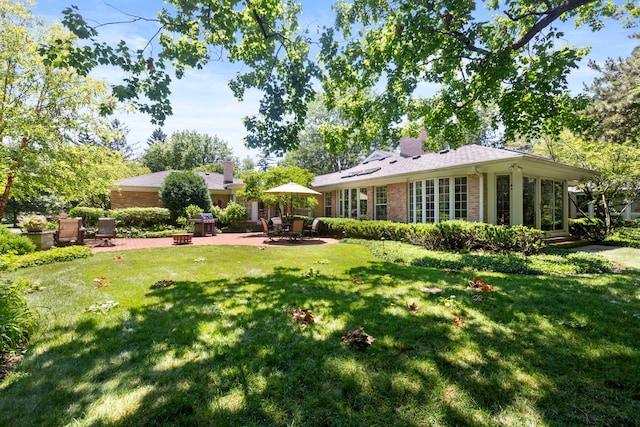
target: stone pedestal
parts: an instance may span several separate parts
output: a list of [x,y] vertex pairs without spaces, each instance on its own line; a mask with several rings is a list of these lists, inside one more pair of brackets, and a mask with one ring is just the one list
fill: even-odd
[[55,240],[54,238],[55,234],[55,230],[47,230],[40,232],[27,232],[22,234],[26,236],[31,240],[32,240],[38,250],[47,250],[54,246]]

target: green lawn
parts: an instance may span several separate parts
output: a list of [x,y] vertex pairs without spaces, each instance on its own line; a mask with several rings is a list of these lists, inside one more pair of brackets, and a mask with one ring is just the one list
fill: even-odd
[[[474,273],[439,270],[385,262],[373,257],[362,245],[346,244],[279,248],[233,247],[182,247],[95,255],[91,258],[20,270],[6,276],[25,277],[43,287],[27,296],[40,315],[40,327],[22,361],[0,386],[0,426],[70,425],[74,426],[243,425],[312,426],[539,425],[639,425],[640,405],[640,271],[631,269],[618,274],[559,277],[477,273],[495,292],[477,293],[466,288]],[[376,341],[364,351],[349,348],[340,340],[344,331],[362,326]],[[295,308],[311,308],[315,324],[296,323],[288,311]],[[102,314],[84,310],[108,301],[119,304]],[[150,288],[160,280],[176,281],[168,287]],[[443,290],[439,293],[424,292],[429,287]],[[412,313],[406,305],[421,307]]]

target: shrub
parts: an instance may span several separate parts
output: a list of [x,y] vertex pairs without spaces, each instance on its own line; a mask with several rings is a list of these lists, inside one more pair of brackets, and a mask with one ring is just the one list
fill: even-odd
[[602,242],[607,236],[607,228],[604,222],[598,218],[579,218],[571,221],[569,225],[570,233],[578,236],[582,239],[592,240],[598,242]]
[[98,227],[98,219],[102,217],[111,217],[111,214],[109,210],[99,208],[81,207],[75,207],[69,210],[69,218],[81,217],[82,219],[83,226],[88,227]]
[[18,255],[34,252],[36,248],[35,244],[28,238],[19,234],[9,232],[4,227],[0,227],[0,255],[12,253]]
[[218,213],[218,223],[220,227],[229,227],[233,228],[245,221],[247,213],[245,207],[235,202],[230,201],[227,206]]
[[437,224],[407,224],[388,221],[359,221],[354,219],[336,218],[322,218],[332,234],[342,237],[357,238],[371,240],[383,239],[409,243],[433,250],[444,250],[467,251],[473,249],[484,249],[496,252],[520,252],[528,255],[537,253],[543,246],[542,240],[543,232],[535,229],[523,226],[499,226],[490,224],[467,222],[458,220],[441,222]]
[[184,171],[180,172],[173,172],[166,178],[161,188],[160,193],[161,199],[164,207],[169,209],[173,221],[183,214],[186,207],[190,205],[197,205],[205,211],[210,211],[212,204],[207,185],[203,177],[196,174],[190,171]]
[[91,248],[84,246],[68,246],[70,247],[56,248],[45,251],[39,251],[23,255],[7,254],[0,257],[0,271],[12,271],[21,268],[49,264],[61,261],[68,261],[80,258],[87,258],[93,255]]
[[5,282],[0,284],[0,353],[13,352],[19,351],[33,333],[36,326],[36,318],[35,313],[30,310],[24,297],[25,290],[28,288],[28,282],[24,279],[14,283]]
[[152,207],[150,208],[127,208],[117,209],[110,211],[110,216],[115,218],[118,226],[128,227],[151,228],[168,224],[170,220],[170,212],[167,208]]

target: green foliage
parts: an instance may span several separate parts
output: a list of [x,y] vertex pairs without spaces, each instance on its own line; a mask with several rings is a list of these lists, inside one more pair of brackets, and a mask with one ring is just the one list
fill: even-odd
[[579,218],[577,219],[570,220],[569,225],[569,230],[572,235],[578,236],[582,239],[591,240],[597,242],[602,242],[606,238],[608,234],[606,225],[604,221],[598,218]]
[[430,250],[409,244],[396,242],[384,242],[373,240],[364,240],[350,239],[346,242],[355,242],[365,245],[374,255],[387,261],[422,267],[441,269],[451,271],[489,272],[531,275],[569,276],[579,274],[594,274],[611,273],[614,269],[614,264],[609,260],[596,254],[544,249],[540,254],[526,256],[521,253],[503,253],[497,254],[483,251],[465,252],[456,252],[437,250]]
[[213,167],[221,170],[223,161],[232,156],[232,151],[229,147],[227,142],[216,136],[211,137],[207,134],[201,134],[195,131],[179,131],[172,134],[168,140],[158,140],[149,146],[141,158],[141,162],[153,172],[168,170],[193,170],[203,168],[210,172]]
[[36,248],[35,244],[28,238],[19,234],[10,232],[4,227],[0,227],[0,255],[9,254],[22,255],[28,253],[34,252]]
[[87,258],[93,255],[91,248],[84,246],[69,246],[61,248],[55,248],[45,251],[39,251],[30,253],[23,255],[7,254],[0,257],[0,271],[12,271],[21,268],[36,266],[71,260],[81,258]]
[[76,217],[81,217],[85,227],[98,227],[98,218],[110,217],[111,211],[99,208],[85,207],[78,206],[73,208],[69,210],[69,217],[75,218]]
[[237,226],[247,219],[247,212],[245,207],[235,202],[230,201],[225,208],[221,210],[217,213],[218,223],[220,228],[228,227],[232,228]]
[[183,171],[181,172],[173,172],[166,178],[161,188],[160,193],[161,199],[164,207],[170,211],[172,220],[177,219],[180,215],[184,216],[184,209],[190,205],[196,205],[207,212],[211,210],[212,203],[206,183],[204,178],[190,171]]
[[[87,44],[70,48],[67,43],[52,43],[44,50],[47,60],[62,67],[74,67],[85,75],[99,65],[113,65],[127,72],[123,82],[113,87],[113,96],[120,100],[133,100],[140,111],[152,114],[152,122],[162,124],[171,111],[168,94],[171,79],[166,70],[172,66],[178,79],[188,67],[203,68],[213,51],[227,52],[226,59],[233,63],[243,63],[243,70],[229,84],[237,99],[243,100],[248,91],[256,89],[264,94],[257,114],[244,118],[248,146],[280,155],[296,147],[305,123],[309,104],[315,97],[314,80],[320,79],[328,111],[339,109],[349,122],[326,127],[325,139],[336,150],[352,141],[364,147],[373,141],[397,141],[401,122],[426,127],[434,141],[460,142],[484,125],[479,106],[496,105],[490,121],[493,126],[505,125],[506,135],[552,133],[579,120],[571,113],[584,106],[584,97],[573,99],[568,95],[567,76],[587,54],[588,49],[567,45],[566,34],[553,25],[559,20],[597,31],[603,27],[605,19],[615,17],[630,27],[638,18],[637,8],[631,1],[618,5],[605,0],[556,2],[523,0],[504,2],[391,2],[363,0],[335,3],[336,24],[318,31],[319,39],[297,21],[303,9],[299,3],[276,0],[258,0],[242,3],[237,1],[201,2],[180,2],[159,11],[158,45],[152,50],[134,50],[123,40],[115,48],[99,41],[97,29],[90,26],[75,6],[65,9],[63,23]],[[425,84],[442,88],[427,100],[420,95]]]
[[13,283],[7,282],[0,282],[0,355],[9,352],[20,352],[35,330],[36,326],[36,315],[29,307],[24,295],[29,286],[29,282],[24,278]]
[[48,221],[43,215],[37,215],[33,214],[20,220],[20,226],[25,230],[29,232],[42,231],[46,229]]
[[389,221],[359,221],[354,219],[340,218],[322,218],[331,232],[340,236],[373,240],[379,240],[383,239],[414,244],[433,250],[442,250],[465,251],[480,249],[489,250],[495,252],[520,252],[527,255],[537,253],[542,247],[543,232],[529,227],[521,226],[500,226],[482,223],[459,221],[446,221],[436,224],[408,224]]
[[170,219],[170,213],[168,209],[164,208],[152,208],[126,208],[111,210],[110,212],[111,216],[115,218],[118,226],[131,227],[139,227],[143,228],[148,227],[152,227],[164,224],[168,224]]
[[605,239],[603,243],[607,245],[626,247],[635,248],[640,248],[640,228],[625,227],[616,229],[612,234]]

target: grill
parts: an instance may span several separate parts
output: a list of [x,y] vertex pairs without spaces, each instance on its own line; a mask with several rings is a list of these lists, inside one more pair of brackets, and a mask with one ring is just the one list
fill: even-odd
[[209,234],[216,236],[216,229],[215,224],[217,220],[211,213],[199,213],[194,216],[196,218],[189,220],[194,223],[194,236],[199,237],[207,236]]

